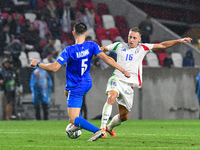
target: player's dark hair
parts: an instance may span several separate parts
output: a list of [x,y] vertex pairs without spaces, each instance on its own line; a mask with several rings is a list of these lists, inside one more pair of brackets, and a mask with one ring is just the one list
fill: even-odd
[[130,31],[135,32],[139,32],[140,36],[141,34],[141,30],[139,28],[135,27],[133,28],[131,28]]
[[87,30],[87,26],[83,23],[81,22],[79,22],[74,25],[74,30],[76,35],[80,35],[84,34]]

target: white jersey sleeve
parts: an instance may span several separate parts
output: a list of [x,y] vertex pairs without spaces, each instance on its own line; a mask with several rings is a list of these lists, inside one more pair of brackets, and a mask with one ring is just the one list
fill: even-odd
[[121,42],[116,42],[112,44],[111,44],[105,47],[109,50],[107,51],[114,51],[114,53],[117,48],[120,43],[121,45]]

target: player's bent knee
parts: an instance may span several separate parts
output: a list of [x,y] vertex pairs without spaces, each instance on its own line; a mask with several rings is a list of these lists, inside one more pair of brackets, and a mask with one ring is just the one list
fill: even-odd
[[116,99],[116,96],[112,95],[109,95],[107,101],[108,104],[113,105]]
[[68,97],[68,92],[65,90],[64,89],[65,96]]

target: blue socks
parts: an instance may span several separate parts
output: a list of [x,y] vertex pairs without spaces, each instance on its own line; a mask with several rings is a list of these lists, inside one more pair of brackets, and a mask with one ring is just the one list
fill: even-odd
[[86,120],[84,118],[78,117],[76,119],[75,117],[74,124],[74,125],[81,128],[89,131],[94,133],[98,131],[99,129],[99,128],[90,123]]

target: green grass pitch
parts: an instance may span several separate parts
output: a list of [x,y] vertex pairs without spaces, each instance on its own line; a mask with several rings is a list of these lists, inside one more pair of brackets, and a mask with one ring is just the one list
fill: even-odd
[[[92,137],[93,133],[83,130],[82,134],[79,138],[75,139],[69,139],[65,133],[65,129],[69,122],[70,121],[0,121],[0,150],[25,150],[29,149],[38,150],[44,149],[45,150],[53,150],[84,149],[88,150],[97,149],[126,149],[130,150],[135,149],[151,150],[157,149],[161,150],[170,149],[200,149],[200,120],[128,120],[120,126],[116,127],[116,131],[117,137],[113,138],[109,134],[107,139],[99,139],[93,142],[87,142],[88,139]],[[100,120],[88,120],[96,126],[100,126]]]

